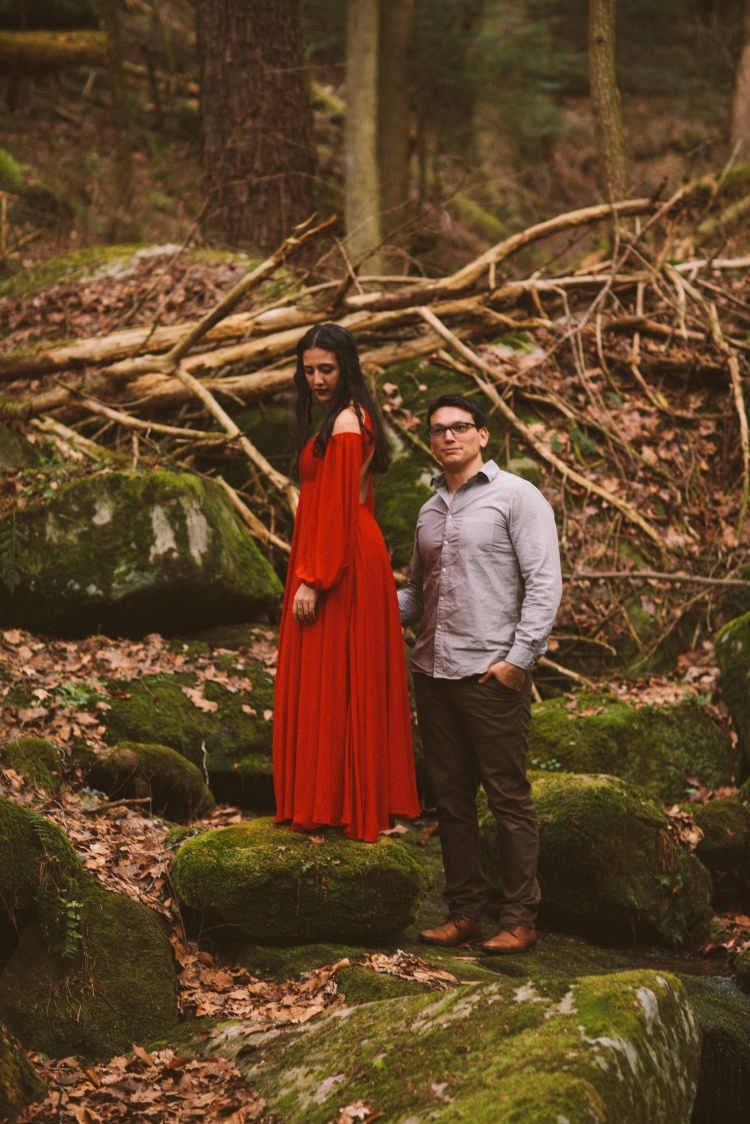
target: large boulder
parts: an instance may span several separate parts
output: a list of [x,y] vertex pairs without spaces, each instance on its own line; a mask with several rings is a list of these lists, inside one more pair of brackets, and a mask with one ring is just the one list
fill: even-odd
[[58,748],[52,743],[41,738],[24,736],[0,746],[0,764],[15,771],[30,785],[50,795],[58,789],[62,779],[62,760]]
[[471,1121],[477,1124],[623,1122],[630,1124],[673,1124],[690,1119],[700,1062],[700,1032],[681,983],[672,975],[651,971],[632,971],[608,976],[574,979],[550,991],[509,978],[472,988],[462,987],[436,995],[397,998],[341,1009],[293,1029],[274,1029],[254,1035],[250,1050],[241,1023],[216,1028],[209,1043],[201,1043],[189,1026],[173,1045],[180,1052],[219,1052],[232,1057],[265,1098],[270,1111],[289,1124],[326,1124],[341,1117],[342,1105],[357,1106],[396,1124]]
[[690,1124],[745,1124],[750,1118],[750,997],[743,994],[730,979],[699,976],[686,973],[680,977],[696,1016],[702,1035],[702,1046],[698,1089]]
[[213,926],[227,926],[227,933],[260,942],[299,943],[329,940],[369,940],[397,933],[412,922],[428,882],[421,866],[402,843],[382,836],[375,844],[347,840],[333,828],[310,836],[276,825],[268,817],[204,833],[182,844],[171,870],[172,883],[183,904]]
[[740,747],[744,760],[744,773],[750,771],[750,612],[729,622],[716,636],[715,651],[721,675],[720,682],[723,697],[730,711],[738,734]]
[[109,1057],[128,1048],[130,1044],[169,1030],[177,1022],[176,977],[171,948],[155,912],[122,895],[104,891],[82,866],[62,828],[38,814],[0,798],[0,967],[0,1018],[25,1046],[57,1056],[79,1053],[92,1057]]
[[58,951],[51,948],[42,926],[34,922],[26,928],[0,977],[0,1015],[24,1045],[57,1057],[74,1055],[104,1060],[129,1050],[133,1042],[142,1043],[172,1030],[178,1022],[176,974],[171,946],[157,914],[127,896],[97,889],[82,899],[66,933],[67,946]]
[[250,619],[275,605],[282,595],[280,582],[239,520],[220,485],[188,474],[157,470],[140,472],[107,471],[67,483],[46,499],[15,509],[0,519],[0,540],[12,543],[6,554],[14,560],[0,581],[0,615],[5,625],[74,637],[102,631],[134,636]]
[[691,785],[688,778],[697,778],[705,787],[713,788],[732,783],[739,774],[740,759],[729,741],[712,722],[703,705],[695,698],[689,697],[676,704],[639,707],[610,695],[582,693],[573,697],[548,700],[533,706],[529,745],[529,762],[537,768],[577,773],[604,773],[622,778],[645,789],[653,798],[672,803],[684,800]]
[[215,802],[199,768],[173,749],[162,745],[124,743],[117,746],[107,755],[96,762],[87,776],[87,784],[104,792],[112,799],[135,798],[147,798],[151,801],[151,813],[179,822],[187,821],[210,812]]
[[[709,930],[711,881],[709,873],[679,836],[665,812],[641,790],[617,778],[602,775],[534,774],[533,794],[541,829],[539,872],[544,918],[586,935],[613,935],[628,940],[638,929],[673,946],[699,939]],[[483,797],[479,800],[483,865],[490,883],[499,889],[501,861],[495,822]]]
[[20,1044],[8,1031],[4,1025],[0,1022],[0,1120],[8,1122],[14,1121],[23,1107],[33,1101],[40,1100],[45,1094],[45,1084]]
[[[231,690],[214,680],[200,685],[194,673],[187,671],[172,675],[147,675],[137,679],[111,683],[110,709],[104,713],[105,739],[114,746],[122,741],[169,746],[202,770],[207,769],[212,791],[220,798],[267,810],[272,806],[272,728],[274,685],[271,673],[258,661],[248,660],[242,674],[245,684],[242,690]],[[200,705],[195,703],[196,686]]]

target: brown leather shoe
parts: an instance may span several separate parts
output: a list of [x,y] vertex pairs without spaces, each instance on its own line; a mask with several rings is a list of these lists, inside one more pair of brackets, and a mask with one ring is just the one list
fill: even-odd
[[482,928],[480,920],[462,915],[451,915],[446,922],[435,928],[422,931],[419,935],[421,940],[430,944],[446,947],[456,947],[472,941],[478,941],[482,939]]
[[481,949],[486,953],[492,955],[500,955],[524,952],[533,947],[537,941],[536,928],[519,925],[512,925],[500,930],[497,935],[481,945]]

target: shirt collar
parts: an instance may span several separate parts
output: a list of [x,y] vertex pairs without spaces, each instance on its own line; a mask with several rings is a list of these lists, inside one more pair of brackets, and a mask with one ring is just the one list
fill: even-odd
[[[492,481],[498,474],[500,470],[494,461],[490,460],[482,465],[482,468],[465,482],[462,488],[472,485],[476,482],[480,482],[484,483]],[[432,478],[431,484],[436,490],[445,489],[446,485],[445,476],[442,471]]]

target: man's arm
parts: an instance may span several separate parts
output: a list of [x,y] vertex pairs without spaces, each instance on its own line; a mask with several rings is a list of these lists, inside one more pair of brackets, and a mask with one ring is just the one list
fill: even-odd
[[414,547],[410,570],[410,579],[408,585],[397,593],[402,625],[405,626],[417,623],[423,615],[423,575],[424,569],[416,535],[415,536]]
[[562,595],[562,580],[557,530],[552,508],[536,488],[524,488],[516,497],[510,510],[509,533],[517,558],[525,589],[520,618],[516,628],[512,647],[504,660],[520,669],[528,669],[546,649],[548,637],[552,629]]

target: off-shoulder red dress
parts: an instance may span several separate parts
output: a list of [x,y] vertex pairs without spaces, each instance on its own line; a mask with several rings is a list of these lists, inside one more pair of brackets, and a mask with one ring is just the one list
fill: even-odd
[[[420,811],[415,779],[404,654],[399,612],[388,551],[375,518],[371,479],[365,504],[360,503],[361,468],[372,448],[369,435],[347,432],[330,437],[323,458],[314,455],[312,440],[300,457],[301,488],[282,612],[274,712],[274,780],[277,822],[290,822],[293,829],[304,831],[327,825],[342,825],[347,838],[376,841],[379,831],[389,829],[391,815],[418,816]],[[301,581],[320,591],[314,624],[299,625],[292,613],[293,598]]]

